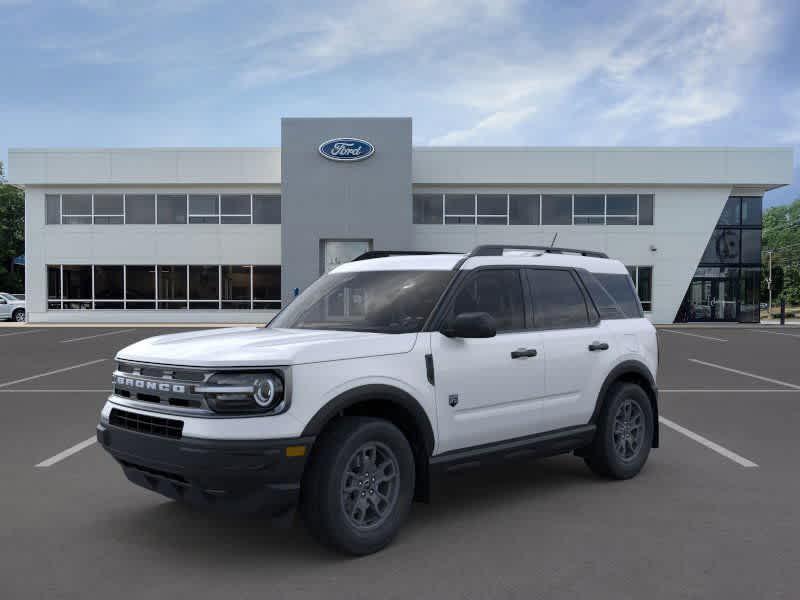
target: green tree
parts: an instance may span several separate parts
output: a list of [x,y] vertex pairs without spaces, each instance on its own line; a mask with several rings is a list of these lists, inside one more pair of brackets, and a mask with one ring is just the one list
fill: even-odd
[[762,268],[762,300],[767,301],[767,279],[769,275],[769,257],[767,251],[772,251],[773,302],[784,295],[788,304],[796,305],[800,304],[800,197],[791,204],[769,208],[763,215],[762,244],[763,255]]
[[4,174],[3,162],[0,162],[0,290],[12,293],[20,293],[24,291],[24,279],[22,270],[14,265],[14,258],[24,253],[24,192],[16,186],[8,184]]

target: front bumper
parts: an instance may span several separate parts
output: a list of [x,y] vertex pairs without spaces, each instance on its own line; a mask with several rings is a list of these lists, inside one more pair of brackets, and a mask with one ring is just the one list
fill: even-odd
[[300,485],[305,464],[315,437],[267,440],[213,440],[194,438],[173,439],[129,430],[104,423],[97,425],[97,441],[118,461],[128,479],[135,484],[168,497],[201,507],[229,512],[247,513],[262,512],[278,515],[294,507],[299,497]]

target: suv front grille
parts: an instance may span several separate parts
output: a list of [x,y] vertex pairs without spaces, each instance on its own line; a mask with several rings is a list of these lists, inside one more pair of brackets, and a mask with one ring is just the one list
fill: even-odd
[[203,394],[194,392],[195,385],[203,383],[212,375],[211,371],[196,369],[195,370],[158,365],[141,365],[120,361],[113,375],[113,393],[118,396],[150,404],[161,405],[162,409],[175,409],[180,413],[211,413]]
[[145,415],[113,408],[111,411],[109,419],[110,425],[133,431],[175,439],[179,439],[182,437],[183,421]]

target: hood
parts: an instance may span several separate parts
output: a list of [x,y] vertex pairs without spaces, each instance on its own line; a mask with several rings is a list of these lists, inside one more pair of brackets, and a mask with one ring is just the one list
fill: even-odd
[[390,334],[294,329],[276,329],[260,327],[239,327],[221,329],[205,330],[159,336],[142,340],[119,351],[117,359],[149,363],[184,366],[211,367],[255,367],[300,364],[404,353],[412,350],[417,334]]

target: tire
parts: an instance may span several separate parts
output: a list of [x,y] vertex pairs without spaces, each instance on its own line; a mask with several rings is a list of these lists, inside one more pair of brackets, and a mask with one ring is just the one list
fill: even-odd
[[323,544],[336,550],[353,555],[366,555],[382,549],[392,541],[408,514],[414,494],[415,466],[412,450],[406,438],[397,427],[385,420],[367,417],[341,417],[323,432],[315,445],[311,461],[304,476],[301,493],[301,509],[303,517],[312,535]]
[[652,407],[649,397],[641,387],[632,383],[617,383],[612,386],[608,392],[598,420],[598,430],[585,458],[585,462],[594,473],[607,478],[622,480],[634,477],[641,471],[648,457],[651,448],[654,428]]
[[13,312],[12,316],[12,320],[15,322],[24,322],[25,320],[25,310],[23,309],[17,309]]

